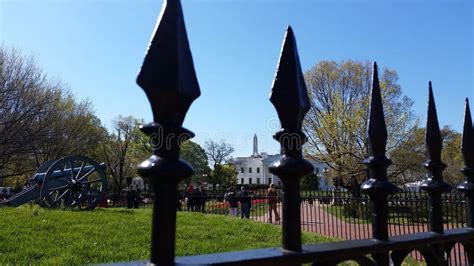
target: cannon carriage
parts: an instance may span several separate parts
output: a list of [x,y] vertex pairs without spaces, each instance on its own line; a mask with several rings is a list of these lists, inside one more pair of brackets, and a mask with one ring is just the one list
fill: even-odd
[[11,206],[15,207],[33,201],[35,201],[42,206],[52,208],[76,208],[82,210],[91,210],[98,206],[107,190],[107,181],[105,173],[105,164],[99,164],[95,161],[87,157],[74,155],[65,157],[61,159],[49,161],[40,166],[30,180],[30,184],[27,188],[11,197],[5,201],[0,202],[0,206]]

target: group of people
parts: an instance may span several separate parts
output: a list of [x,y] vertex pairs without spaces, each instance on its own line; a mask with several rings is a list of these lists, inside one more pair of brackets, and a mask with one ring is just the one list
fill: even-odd
[[140,203],[142,200],[141,194],[139,189],[133,188],[131,187],[126,193],[127,208],[130,209],[134,208],[137,209],[139,208]]
[[[239,202],[240,202],[241,211],[240,214],[241,218],[245,218],[249,219],[250,215],[252,200],[253,195],[249,192],[245,186],[242,186],[238,194],[235,189],[232,187],[228,189],[224,196],[224,200],[229,204],[229,215],[234,217],[238,216],[238,212]],[[277,206],[279,199],[277,192],[274,186],[274,184],[270,184],[266,192],[267,202],[268,206],[269,216],[268,222],[271,223],[273,222],[273,213],[275,216],[275,222],[280,222],[280,217]]]
[[[207,198],[207,194],[206,190],[204,186],[196,187],[192,186],[194,185],[189,185],[186,190],[185,193],[184,198],[187,199],[187,211],[205,212],[205,207]],[[179,199],[178,204],[178,210],[181,210],[181,202]]]
[[[234,187],[228,187],[223,198],[226,203],[228,203],[229,215],[235,217],[239,216],[239,205],[240,207],[240,217],[243,218],[249,219],[252,205],[252,199],[255,195],[248,190],[246,186],[241,186],[239,190]],[[186,204],[186,210],[193,212],[205,212],[205,207],[207,199],[207,192],[204,186],[194,186],[191,184],[185,189],[184,195],[178,192],[177,201],[177,210],[181,211],[184,201]],[[274,185],[270,184],[266,192],[267,203],[269,215],[268,216],[268,222],[272,224],[274,216],[276,223],[280,222],[280,217],[277,206],[279,201],[278,195]]]
[[245,186],[242,186],[240,191],[237,193],[234,187],[228,188],[227,191],[224,196],[224,200],[229,204],[229,214],[234,217],[238,216],[238,204],[240,201],[241,211],[241,218],[245,218],[250,219],[251,201],[252,197],[248,191]]

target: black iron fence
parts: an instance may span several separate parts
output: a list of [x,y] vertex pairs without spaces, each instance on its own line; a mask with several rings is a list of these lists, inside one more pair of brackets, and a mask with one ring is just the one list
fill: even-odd
[[[442,141],[431,84],[429,84],[429,94],[426,133],[427,161],[425,165],[429,173],[420,188],[427,193],[426,208],[429,231],[410,234],[406,233],[391,236],[390,213],[389,196],[398,191],[397,187],[388,181],[387,168],[392,162],[386,157],[387,132],[377,69],[374,63],[371,96],[367,128],[368,158],[362,162],[368,166],[368,177],[361,187],[362,192],[369,197],[370,213],[370,234],[366,238],[303,246],[301,241],[302,219],[300,181],[302,177],[312,172],[314,166],[302,157],[302,147],[307,138],[301,129],[305,115],[311,107],[300,64],[293,30],[289,26],[286,32],[270,98],[277,111],[282,128],[273,136],[281,145],[281,158],[268,170],[281,179],[284,191],[280,205],[282,233],[282,247],[175,258],[175,243],[178,184],[193,173],[192,167],[180,159],[180,144],[195,135],[181,126],[192,102],[201,95],[189,46],[180,0],[166,0],[137,80],[149,99],[153,113],[154,122],[143,126],[142,131],[150,137],[154,147],[152,156],[140,164],[137,173],[149,181],[154,191],[150,263],[160,265],[299,265],[306,262],[315,265],[334,265],[351,259],[362,265],[401,265],[405,258],[414,251],[421,252],[428,265],[447,265],[451,260],[451,254],[454,246],[460,244],[464,247],[470,265],[474,264],[474,134],[468,103],[466,109],[462,148],[465,165],[463,172],[467,178],[456,188],[465,194],[467,226],[445,230],[443,194],[452,191],[452,186],[443,181],[442,172],[446,166],[441,160]],[[358,212],[358,206],[349,208],[349,212]]]
[[[365,239],[372,238],[370,199],[365,195],[355,196],[348,192],[336,191],[307,190],[301,192],[301,226],[303,230],[334,238],[334,241]],[[195,193],[188,193],[184,190],[179,192],[179,196],[176,207],[177,211],[198,212],[208,214],[234,216],[238,218],[247,218],[243,202],[251,202],[248,212],[248,218],[255,221],[280,225],[280,221],[276,220],[274,211],[273,216],[270,220],[270,213],[269,202],[276,202],[276,211],[280,216],[282,208],[283,191],[278,189],[276,199],[270,200],[266,190],[250,190],[244,196],[237,194],[237,211],[233,213],[225,190],[213,190]],[[430,231],[428,212],[428,203],[429,195],[425,192],[398,192],[388,197],[388,225],[390,236],[413,234]],[[443,211],[443,226],[444,230],[466,227],[466,203],[464,195],[455,191],[442,195]],[[153,195],[148,193],[140,193],[137,198],[123,196],[116,204],[111,203],[110,207],[153,208]],[[449,265],[468,265],[467,256],[462,245],[456,244],[450,254]],[[423,258],[419,252],[413,251],[411,255],[413,259],[422,262]]]

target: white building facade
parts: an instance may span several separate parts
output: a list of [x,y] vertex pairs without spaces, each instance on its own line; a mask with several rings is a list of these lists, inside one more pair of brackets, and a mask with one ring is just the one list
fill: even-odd
[[[253,152],[252,156],[246,157],[239,157],[231,159],[230,163],[234,165],[238,171],[237,178],[237,184],[254,185],[268,185],[272,183],[276,185],[281,185],[281,181],[277,176],[270,173],[268,168],[272,165],[280,158],[280,154],[270,155],[265,152],[258,153],[258,140],[255,133],[253,143]],[[326,164],[309,160],[314,164],[314,172],[319,178],[319,185],[321,190],[331,190],[333,187],[325,176],[325,173],[329,170]]]

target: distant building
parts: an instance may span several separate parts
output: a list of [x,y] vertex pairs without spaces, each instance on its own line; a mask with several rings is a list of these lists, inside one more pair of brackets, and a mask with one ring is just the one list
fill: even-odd
[[130,189],[134,190],[138,190],[142,191],[144,190],[148,190],[148,185],[144,180],[143,178],[139,177],[135,177],[131,179]]
[[[237,184],[256,185],[262,184],[267,185],[272,183],[276,185],[281,185],[281,181],[277,176],[270,173],[268,168],[280,158],[279,154],[270,155],[265,152],[258,153],[258,141],[256,133],[253,138],[253,152],[251,156],[247,157],[237,157],[230,160],[230,163],[234,165],[238,171],[237,178]],[[325,175],[328,168],[326,164],[310,160],[308,160],[314,164],[314,173],[318,175],[319,179],[319,185],[321,190],[331,190],[333,187],[328,181]]]

